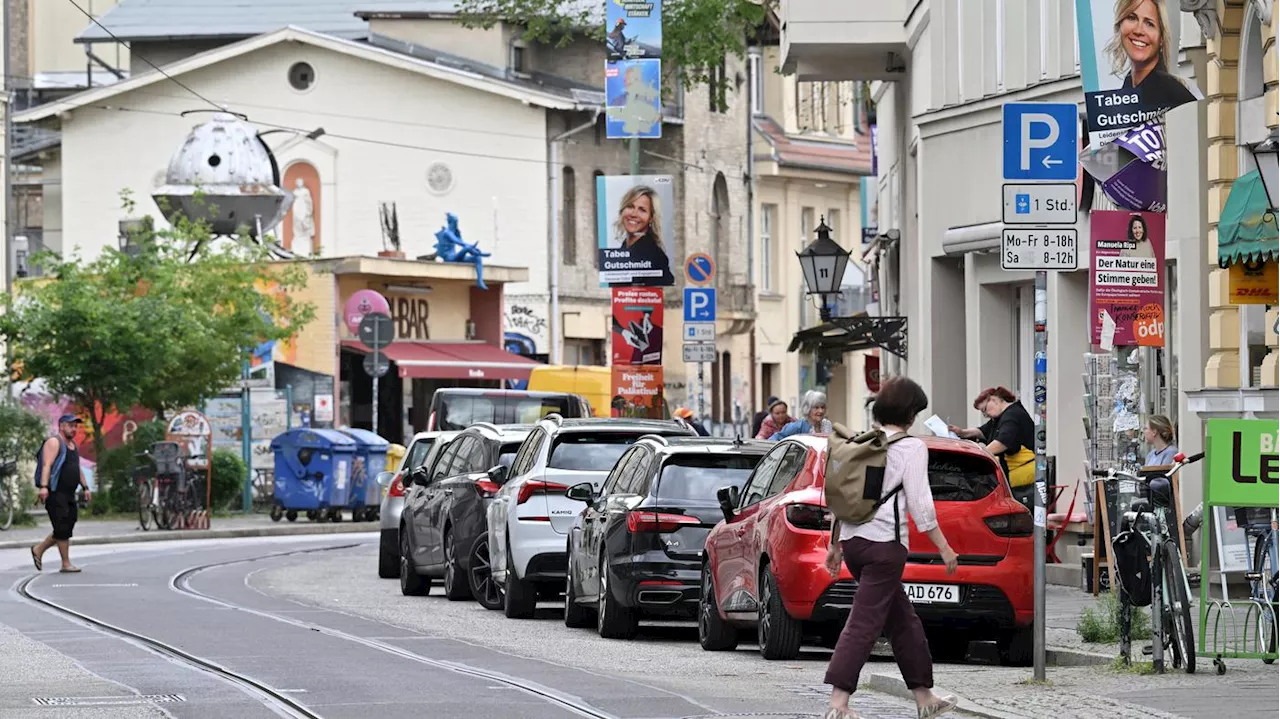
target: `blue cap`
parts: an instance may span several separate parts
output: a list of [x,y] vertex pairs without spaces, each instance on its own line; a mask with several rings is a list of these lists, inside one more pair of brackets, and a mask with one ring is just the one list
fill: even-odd
[[81,423],[84,421],[76,415],[72,414],[64,414],[59,418],[58,422],[59,424],[68,423]]

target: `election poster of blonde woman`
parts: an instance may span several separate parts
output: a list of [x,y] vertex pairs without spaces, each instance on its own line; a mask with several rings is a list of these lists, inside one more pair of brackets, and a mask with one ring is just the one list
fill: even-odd
[[597,216],[598,262],[601,285],[610,287],[629,286],[665,287],[675,284],[670,259],[674,243],[674,193],[672,176],[597,176]]

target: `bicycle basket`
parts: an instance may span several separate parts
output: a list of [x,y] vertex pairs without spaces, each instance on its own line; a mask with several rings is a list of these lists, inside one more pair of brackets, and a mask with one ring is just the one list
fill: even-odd
[[1265,507],[1241,507],[1234,510],[1237,525],[1242,528],[1259,529],[1265,529],[1270,528],[1272,519],[1272,509]]
[[1149,546],[1146,540],[1140,533],[1130,530],[1126,530],[1117,535],[1112,541],[1113,555],[1123,600],[1133,606],[1149,606],[1152,596],[1152,580],[1149,555]]
[[177,475],[182,471],[180,459],[181,450],[178,442],[164,441],[151,444],[151,455],[155,465],[157,473],[161,475]]

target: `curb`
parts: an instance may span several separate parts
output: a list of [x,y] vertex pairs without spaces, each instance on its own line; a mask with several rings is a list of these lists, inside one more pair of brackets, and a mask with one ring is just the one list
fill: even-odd
[[[1112,660],[1110,656],[1070,649],[1052,648],[1046,650],[1046,665],[1052,667],[1072,667],[1109,665]],[[899,675],[871,673],[863,685],[877,692],[908,700],[914,701],[913,695]],[[949,693],[956,694],[959,700],[956,710],[961,713],[987,719],[1026,719],[1023,715],[1009,713],[983,706],[972,701],[955,692],[943,688],[935,687],[935,692],[941,694]]]
[[[123,534],[76,537],[73,541],[76,546],[98,545],[183,540],[318,535],[364,533],[376,533],[379,529],[379,524],[370,522],[338,524],[271,525],[266,526],[219,529],[215,528],[204,530],[178,530],[135,532]],[[24,548],[32,544],[30,540],[0,541],[0,549]]]
[[[872,673],[863,685],[874,691],[914,702],[914,696],[899,676],[876,673]],[[959,701],[955,711],[963,714],[988,719],[1026,719],[1023,715],[1012,714],[998,711],[981,706],[957,694]],[[935,694],[943,694],[954,693],[939,687],[934,687]]]

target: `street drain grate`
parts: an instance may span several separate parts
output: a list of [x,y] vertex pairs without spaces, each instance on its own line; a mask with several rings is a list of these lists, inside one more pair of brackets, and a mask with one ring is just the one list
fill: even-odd
[[36,697],[31,700],[38,706],[55,707],[85,707],[141,705],[155,703],[177,703],[186,701],[185,697],[179,694],[159,694],[155,695],[117,696],[67,697]]

